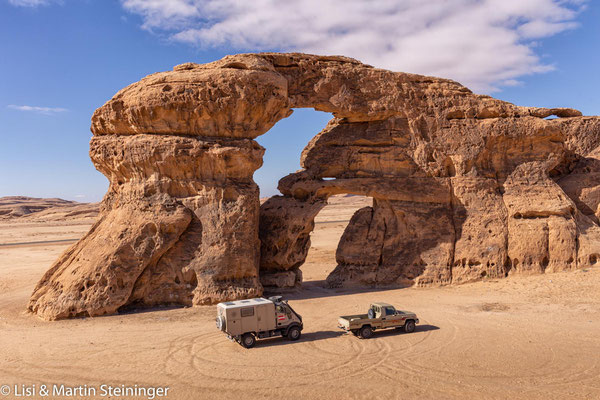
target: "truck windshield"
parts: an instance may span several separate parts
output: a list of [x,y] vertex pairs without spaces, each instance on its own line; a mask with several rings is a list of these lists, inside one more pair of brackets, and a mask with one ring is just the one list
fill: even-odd
[[289,308],[289,310],[297,316],[300,321],[302,321],[302,317],[287,303],[284,304]]

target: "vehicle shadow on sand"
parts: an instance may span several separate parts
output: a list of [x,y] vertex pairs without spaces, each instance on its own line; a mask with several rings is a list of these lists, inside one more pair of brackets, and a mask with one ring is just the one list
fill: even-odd
[[278,337],[266,339],[258,341],[256,347],[267,347],[285,345],[291,345],[299,343],[310,342],[320,340],[324,340],[333,338],[341,336],[345,334],[343,331],[321,331],[315,332],[302,333],[300,339],[296,341],[291,341],[286,338]]
[[416,334],[422,332],[434,331],[441,329],[437,326],[428,324],[422,325],[416,325],[414,333],[407,333],[401,328],[396,329],[392,329],[378,330],[373,332],[373,336],[367,340],[377,339],[379,337],[385,337],[399,335],[409,335]]
[[[346,335],[352,336],[352,334],[348,334],[341,330],[337,331],[333,331],[324,331],[304,333],[298,341],[291,341],[281,337],[276,337],[258,341],[256,346],[257,348],[287,345],[299,344],[299,343],[330,339]],[[381,337],[409,335],[411,334],[406,333],[401,329],[387,329],[385,330],[379,330],[374,332],[372,337],[365,340],[375,340]],[[412,334],[423,332],[433,331],[441,329],[437,326],[428,324],[417,325],[415,330]]]

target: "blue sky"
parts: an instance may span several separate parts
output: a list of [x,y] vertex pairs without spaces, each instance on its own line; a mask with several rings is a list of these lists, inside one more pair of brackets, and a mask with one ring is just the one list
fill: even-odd
[[[153,72],[168,70],[183,62],[208,62],[236,52],[297,50],[325,54],[346,54],[380,67],[454,78],[476,90],[521,105],[574,107],[589,115],[600,115],[600,78],[597,71],[600,64],[600,2],[544,0],[517,1],[507,0],[466,0],[430,1],[400,0],[377,3],[363,0],[330,1],[301,0],[275,4],[273,0],[242,2],[228,0],[0,0],[0,196],[21,195],[40,197],[59,197],[81,201],[98,201],[104,196],[108,181],[93,167],[88,155],[90,117],[94,111],[123,87]],[[281,121],[258,141],[267,149],[264,165],[255,175],[263,196],[275,194],[278,179],[300,168],[299,157],[302,148],[328,121],[330,115],[310,110],[297,110],[290,118]]]

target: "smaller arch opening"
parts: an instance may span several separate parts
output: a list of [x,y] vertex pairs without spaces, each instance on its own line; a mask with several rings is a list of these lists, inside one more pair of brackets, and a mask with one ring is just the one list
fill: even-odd
[[347,194],[329,196],[327,204],[317,215],[314,220],[315,226],[310,235],[311,244],[305,262],[300,268],[303,278],[303,286],[313,286],[328,287],[325,280],[338,264],[336,256],[341,239],[352,217],[360,209],[373,206],[373,199],[367,196]]

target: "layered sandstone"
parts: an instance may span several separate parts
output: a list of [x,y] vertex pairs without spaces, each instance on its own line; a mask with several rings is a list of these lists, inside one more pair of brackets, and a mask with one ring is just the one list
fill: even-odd
[[[373,206],[358,210],[341,239],[336,256],[338,265],[328,279],[331,286],[368,285],[422,285],[460,283],[490,277],[564,270],[594,264],[600,256],[600,120],[567,108],[550,109],[518,106],[478,94],[451,80],[381,70],[344,57],[267,53],[230,56],[210,64],[182,64],[172,71],[153,74],[125,88],[94,113],[90,154],[95,166],[111,180],[98,223],[48,271],[34,292],[28,309],[47,319],[111,313],[129,307],[169,304],[192,305],[260,295],[264,287],[294,287],[301,282],[300,267],[306,258],[315,217],[332,194],[349,193],[373,197]],[[258,189],[251,176],[261,166],[263,150],[254,140],[299,106],[333,113],[334,118],[305,148],[301,161],[303,169],[280,180],[280,193],[259,206]]]

